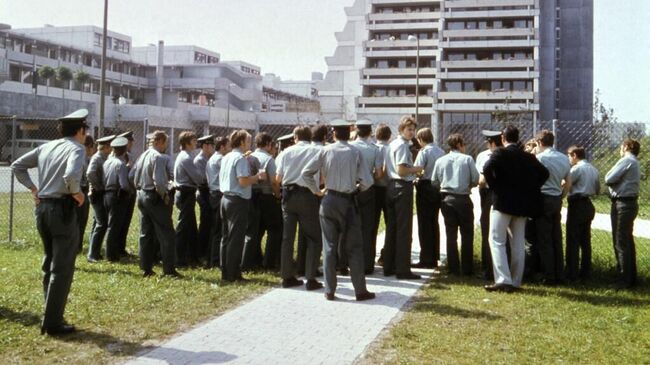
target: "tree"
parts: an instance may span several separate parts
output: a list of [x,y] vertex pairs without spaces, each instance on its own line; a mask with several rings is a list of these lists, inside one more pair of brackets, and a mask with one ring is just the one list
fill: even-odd
[[615,116],[613,108],[609,108],[604,105],[601,100],[601,93],[599,89],[597,89],[594,96],[593,113],[593,117],[594,135],[597,142],[602,146],[612,147],[617,146],[618,141],[612,141],[611,136],[613,132],[613,129],[618,122],[618,118]]
[[83,99],[83,92],[85,84],[89,81],[90,77],[90,75],[82,70],[78,70],[74,75],[74,79],[78,84],[80,88],[80,95],[82,101]]
[[49,96],[49,82],[51,78],[55,76],[56,72],[52,67],[48,66],[42,66],[38,71],[38,76],[43,79],[45,80],[47,93]]
[[63,91],[62,94],[62,98],[64,98],[64,94],[66,86],[66,83],[73,79],[73,75],[71,71],[71,70],[66,67],[62,66],[61,66],[56,69],[56,79],[62,82],[63,83],[62,87]]

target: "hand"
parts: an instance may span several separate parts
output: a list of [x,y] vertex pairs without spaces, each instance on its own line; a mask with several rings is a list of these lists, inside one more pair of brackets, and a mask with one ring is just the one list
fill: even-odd
[[85,194],[84,196],[83,192],[79,192],[74,194],[73,193],[72,198],[77,202],[77,206],[81,207],[84,203],[85,199]]
[[418,167],[415,167],[416,171],[417,174],[418,172],[418,174],[423,172],[424,171],[424,167],[420,166],[416,166]]
[[323,197],[325,195],[326,191],[326,189],[324,189],[320,190],[318,193],[314,194],[319,197]]
[[34,200],[35,205],[36,205],[40,204],[40,200],[38,196],[38,189],[35,187],[31,189],[32,196]]
[[258,181],[261,180],[265,180],[267,179],[267,175],[266,172],[263,171],[258,173]]

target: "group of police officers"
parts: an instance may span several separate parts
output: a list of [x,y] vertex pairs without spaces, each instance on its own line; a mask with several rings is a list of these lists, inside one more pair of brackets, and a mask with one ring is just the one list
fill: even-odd
[[[391,143],[391,129],[385,125],[377,126],[373,140],[372,121],[358,120],[354,132],[350,122],[343,120],[330,121],[333,141],[325,145],[328,128],[299,126],[277,146],[269,134],[260,132],[253,141],[247,130],[234,131],[229,137],[197,136],[188,130],[179,135],[180,150],[173,164],[167,152],[169,136],[161,130],[146,135],[149,145],[136,161],[132,156],[133,132],[98,138],[96,152],[85,121],[88,111],[81,110],[59,119],[63,138],[44,144],[11,164],[18,180],[32,191],[36,204],[36,224],[44,244],[43,277],[45,309],[41,332],[56,335],[74,332],[75,328],[64,321],[63,314],[88,214],[87,197],[94,212],[87,259],[92,263],[102,260],[101,247],[104,240],[107,261],[118,261],[126,254],[126,238],[135,204],[141,213],[139,244],[140,267],[145,277],[154,276],[153,265],[160,260],[164,276],[179,277],[177,266],[204,265],[221,268],[223,281],[245,281],[241,271],[263,268],[280,271],[282,288],[305,285],[307,290],[323,289],[326,300],[336,300],[337,272],[350,275],[358,302],[376,298],[366,287],[365,276],[374,273],[377,235],[382,211],[386,227],[385,243],[378,262],[385,276],[395,275],[399,279],[420,279],[410,268],[437,268],[440,260],[439,212],[443,215],[446,233],[447,265],[450,275],[473,274],[473,207],[469,192],[478,184],[481,200],[482,256],[483,276],[496,282],[485,290],[512,292],[521,285],[523,233],[531,237],[525,264],[547,284],[556,284],[564,280],[560,215],[563,197],[568,194],[566,265],[568,279],[587,278],[590,272],[590,225],[595,213],[590,197],[599,193],[598,171],[586,161],[584,147],[572,146],[566,155],[553,149],[553,133],[544,130],[536,137],[535,158],[508,159],[507,152],[524,154],[516,128],[509,127],[503,132],[483,131],[489,148],[474,159],[465,153],[464,137],[454,133],[447,138],[448,154],[436,145],[430,128],[419,129],[411,116],[401,118],[398,128],[399,134]],[[632,225],[638,211],[639,167],[637,157],[640,147],[637,141],[625,140],[621,148],[622,158],[605,178],[612,197],[613,240],[622,286],[634,286],[636,278]],[[523,194],[540,209],[510,210],[506,195],[528,182],[532,188]],[[421,260],[412,266],[411,253],[414,185],[417,189],[416,203]],[[32,182],[26,170],[36,167],[39,172],[39,186]],[[513,171],[535,177],[513,184]],[[505,256],[505,230],[509,226],[510,262]],[[294,241],[299,233],[298,262],[294,261]],[[172,221],[173,204],[179,212],[176,228]],[[194,211],[197,202],[201,211],[198,222]],[[461,237],[460,259],[457,244],[458,231]],[[265,251],[260,242],[266,232]],[[324,285],[317,280],[323,274]],[[509,164],[502,161],[525,161]]]

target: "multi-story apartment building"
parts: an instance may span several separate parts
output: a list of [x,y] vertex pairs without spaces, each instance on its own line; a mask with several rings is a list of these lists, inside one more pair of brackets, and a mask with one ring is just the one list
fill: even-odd
[[593,85],[593,1],[587,0],[356,0],[352,6],[345,9],[348,21],[343,31],[336,34],[338,46],[333,56],[326,59],[329,73],[318,87],[323,114],[328,117],[363,118],[395,124],[402,114],[418,115],[419,125],[432,125],[437,135],[454,125],[473,125],[483,122],[487,123],[506,116],[511,119],[534,122],[541,120],[591,120]]

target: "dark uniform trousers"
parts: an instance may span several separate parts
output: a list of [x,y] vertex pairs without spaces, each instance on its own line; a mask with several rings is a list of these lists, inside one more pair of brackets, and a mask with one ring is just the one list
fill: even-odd
[[127,211],[130,197],[125,191],[112,191],[106,190],[104,196],[104,204],[108,218],[107,222],[106,241],[106,252],[107,260],[112,261],[119,261],[122,251],[122,235],[127,217],[125,213]]
[[42,328],[53,328],[63,324],[63,316],[74,273],[79,233],[76,208],[76,203],[69,197],[58,199],[41,199],[35,209],[36,225],[44,246],[44,256],[42,266],[43,276],[43,286],[45,302],[45,310]]
[[610,215],[612,227],[612,232],[615,254],[617,261],[617,270],[623,283],[629,286],[635,285],[637,279],[636,256],[633,229],[634,221],[638,213],[638,202],[637,198],[619,198],[612,200]]
[[[481,267],[484,279],[493,279],[493,268],[491,252],[489,243],[490,233],[490,217],[492,205],[493,195],[489,188],[479,188],[479,192],[481,208],[480,220],[481,236]],[[509,248],[510,244],[505,246]]]
[[78,241],[79,243],[77,252],[80,253],[83,248],[83,243],[85,232],[86,227],[88,220],[89,215],[90,203],[88,199],[88,187],[82,187],[82,191],[86,198],[83,205],[77,208],[77,218],[79,226],[79,232]]
[[88,258],[99,259],[101,256],[101,248],[106,232],[108,224],[108,216],[104,204],[104,192],[94,190],[89,197],[90,203],[93,209],[94,214],[92,230],[90,237]]
[[595,209],[589,197],[585,196],[570,196],[568,199],[568,206],[566,228],[566,272],[568,279],[575,280],[579,277],[585,279],[589,277],[591,272],[591,223],[595,216]]
[[212,191],[210,194],[209,203],[212,211],[210,236],[209,238],[210,244],[208,267],[220,267],[220,257],[222,234],[221,202],[223,194],[219,191]]
[[347,194],[329,190],[323,199],[320,207],[319,218],[322,230],[325,293],[334,293],[337,285],[336,267],[337,255],[337,246],[343,245],[350,269],[351,280],[356,294],[367,292],[364,271],[364,257],[362,241],[362,233],[361,220],[355,203],[353,194]]
[[319,218],[319,199],[308,189],[303,187],[293,186],[288,186],[283,188],[282,210],[283,222],[283,229],[281,249],[281,275],[282,279],[288,279],[296,276],[296,266],[293,259],[294,243],[297,225],[299,223],[305,235],[307,243],[305,273],[307,279],[316,279],[322,245],[322,240],[320,223]]
[[189,187],[178,187],[175,194],[175,206],[179,211],[179,215],[177,224],[175,237],[177,266],[183,266],[197,262],[197,239],[198,233],[195,209],[196,201],[196,189]]
[[[373,247],[375,247],[375,255],[376,253],[377,239],[377,235],[379,230],[381,215],[383,210],[384,216],[384,222],[387,227],[387,221],[386,210],[387,212],[386,195],[387,187],[374,185],[373,187],[375,192],[375,219],[373,223],[373,231],[372,235],[373,243]],[[382,248],[380,256],[383,260],[383,255],[384,249]]]
[[213,219],[213,213],[210,201],[210,192],[208,186],[198,187],[197,202],[200,209],[199,224],[198,229],[197,254],[199,258],[209,257],[211,246],[210,235]]
[[416,206],[418,225],[418,231],[420,246],[421,247],[419,261],[421,264],[430,265],[436,268],[440,255],[440,239],[439,216],[441,205],[441,199],[439,190],[432,185],[430,180],[420,180],[416,185]]
[[123,223],[120,235],[120,245],[119,249],[120,255],[127,255],[126,245],[127,245],[128,234],[134,212],[136,201],[136,194],[129,194],[126,198]]
[[[446,241],[448,269],[451,274],[456,274],[471,275],[473,271],[473,251],[474,223],[473,204],[469,195],[441,193],[442,198],[441,211],[444,219],[447,241]],[[461,237],[461,252],[459,261],[458,244],[458,234],[459,230]]]
[[304,230],[301,225],[298,225],[298,239],[297,243],[296,264],[296,271],[299,277],[305,275],[306,259],[306,253],[308,244],[307,243],[307,239],[304,233]]
[[221,202],[222,234],[221,250],[220,255],[221,261],[222,279],[228,281],[234,281],[242,278],[241,269],[242,256],[249,212],[250,199],[246,199],[233,195],[223,195]]
[[[363,246],[363,251],[364,271],[371,274],[374,270],[374,264],[376,253],[375,240],[372,235],[373,235],[376,205],[374,187],[371,187],[365,191],[358,193],[356,199],[357,199],[359,212],[361,223],[361,230]],[[348,250],[347,245],[341,245],[343,250],[347,252]],[[349,262],[347,262],[349,267]]]
[[[244,257],[242,261],[242,267],[251,267],[252,264],[258,264],[252,267],[260,266],[271,270],[280,268],[280,255],[282,239],[282,210],[279,201],[271,194],[254,193],[252,200],[252,214],[248,217],[253,220],[248,222],[249,228],[246,237],[244,253]],[[266,232],[266,240],[264,254],[261,253],[261,240]],[[253,258],[253,260],[247,259],[247,256]],[[252,255],[255,251],[258,254]]]
[[137,194],[137,204],[141,214],[141,222],[139,244],[140,268],[145,272],[151,271],[156,260],[158,249],[162,258],[163,268],[163,272],[169,274],[175,272],[175,258],[174,231],[170,208],[171,204],[165,205],[164,201],[157,192],[153,190],[149,191],[139,190]]
[[546,280],[554,281],[563,280],[563,267],[564,265],[562,243],[561,211],[562,205],[562,196],[552,196],[542,194],[542,213],[535,221],[536,238],[535,243],[539,257],[542,272]]
[[403,180],[391,180],[388,185],[386,203],[387,201],[386,222],[386,237],[384,251],[384,264],[383,269],[384,275],[407,275],[411,273],[410,267],[411,263],[412,228],[413,210],[413,183]]

